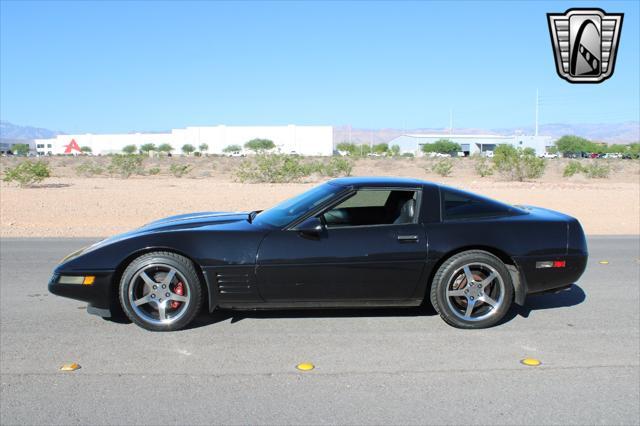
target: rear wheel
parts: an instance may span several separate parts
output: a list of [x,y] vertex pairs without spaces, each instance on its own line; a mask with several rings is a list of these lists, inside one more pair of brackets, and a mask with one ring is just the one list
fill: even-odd
[[508,311],[513,301],[513,287],[510,275],[503,262],[495,256],[487,252],[478,250],[473,250],[454,255],[443,263],[435,274],[431,289],[430,299],[435,309],[446,322],[456,327],[473,329],[490,327],[500,321]]
[[130,263],[123,273],[119,287],[119,294],[120,302],[125,313],[130,320],[143,328],[154,331],[171,331],[183,328],[193,320],[200,310],[202,302],[202,289],[201,284],[193,264],[189,259],[171,252],[153,252],[141,256]]

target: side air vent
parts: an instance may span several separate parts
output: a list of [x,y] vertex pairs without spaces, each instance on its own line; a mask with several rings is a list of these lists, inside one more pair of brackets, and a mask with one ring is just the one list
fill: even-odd
[[231,273],[217,272],[216,278],[218,289],[221,294],[246,294],[252,292],[250,283],[249,274],[245,273]]

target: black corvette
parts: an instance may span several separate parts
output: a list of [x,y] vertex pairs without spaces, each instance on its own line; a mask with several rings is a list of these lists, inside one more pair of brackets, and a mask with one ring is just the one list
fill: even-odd
[[566,289],[584,273],[588,255],[584,233],[578,221],[570,216],[537,207],[508,205],[456,189],[419,180],[384,178],[341,178],[327,182],[267,210],[244,213],[209,212],[175,216],[153,222],[131,232],[112,237],[68,255],[55,270],[48,285],[51,293],[88,302],[89,312],[108,317],[120,307],[133,322],[152,331],[177,330],[188,325],[202,308],[254,309],[357,307],[408,307],[430,302],[446,322],[460,328],[484,328],[499,322],[513,303],[524,304],[526,294]]

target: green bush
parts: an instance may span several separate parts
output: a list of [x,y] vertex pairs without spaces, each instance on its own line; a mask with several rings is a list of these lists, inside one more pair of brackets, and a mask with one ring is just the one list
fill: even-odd
[[253,158],[243,160],[236,171],[235,176],[242,182],[263,183],[261,182],[276,183],[284,183],[297,181],[314,173],[329,177],[350,176],[354,164],[346,158],[338,157],[332,157],[327,162],[319,161],[305,162],[301,157],[281,154],[258,154]]
[[191,171],[191,166],[187,164],[171,164],[169,170],[171,174],[175,177],[180,178],[182,177]]
[[19,143],[17,144],[13,144],[10,151],[16,155],[22,156],[26,156],[29,153],[30,149],[29,144]]
[[158,175],[160,173],[161,169],[158,167],[153,167],[149,169],[148,172],[151,175]]
[[372,150],[373,153],[382,154],[380,155],[385,154],[389,151],[389,147],[387,143],[381,143],[379,144],[373,145]]
[[323,176],[333,177],[344,176],[350,176],[353,168],[352,162],[345,158],[339,157],[332,157],[328,162],[324,163],[319,161],[316,170]]
[[223,149],[224,154],[225,153],[238,152],[242,151],[242,147],[239,145],[229,145]]
[[492,166],[486,158],[487,157],[479,157],[475,162],[475,170],[478,175],[482,177],[490,176],[493,174],[494,170],[493,166]]
[[36,183],[42,182],[45,178],[50,177],[50,169],[48,164],[44,161],[34,161],[26,160],[12,168],[7,168],[3,180],[6,182],[17,182],[20,187],[28,187]]
[[496,170],[502,175],[509,180],[513,180],[522,181],[526,179],[533,179],[540,178],[544,173],[546,162],[542,159],[537,157],[534,150],[530,148],[516,148],[507,144],[496,146],[493,160]]
[[86,161],[79,165],[75,168],[76,172],[79,176],[90,177],[104,173],[104,169],[101,165],[96,162],[92,161]]
[[453,168],[453,160],[446,158],[435,163],[432,168],[432,171],[436,173],[441,176],[446,177],[451,175]]
[[578,173],[584,172],[584,169],[580,162],[575,160],[572,160],[566,165],[563,172],[563,176],[565,177],[569,177],[573,176]]
[[610,173],[610,169],[609,165],[605,164],[599,164],[595,162],[590,164],[589,164],[583,168],[584,174],[589,178],[608,178]]
[[348,142],[342,142],[337,144],[336,149],[339,151],[345,152],[349,155],[355,156],[356,155],[360,155],[360,149],[356,144]]
[[142,174],[143,170],[142,166],[143,158],[137,155],[114,155],[111,159],[110,165],[108,166],[108,170],[111,175],[118,175],[123,178],[127,178],[134,174]]
[[425,153],[437,152],[438,153],[445,153],[452,154],[461,151],[460,145],[450,140],[446,139],[440,139],[432,143],[427,143],[422,145],[421,150]]
[[414,154],[409,152],[404,152],[406,153],[401,154],[401,157],[410,158],[414,158],[415,156]]
[[275,148],[274,142],[268,139],[252,139],[244,144],[244,147],[249,150],[253,151],[257,153],[266,151]]
[[140,149],[141,153],[143,153],[147,154],[151,151],[156,151],[157,149],[157,147],[152,143],[147,143],[142,145],[141,144]]
[[168,153],[173,150],[173,148],[170,144],[164,143],[160,145],[157,148],[159,152],[164,153]]
[[587,139],[578,136],[570,135],[565,135],[558,139],[555,143],[557,150],[563,154],[568,155],[576,155],[582,152],[590,152],[592,149],[592,143]]
[[303,164],[298,156],[292,156],[277,154],[258,154],[252,159],[243,160],[236,172],[236,177],[242,182],[263,183],[261,182],[276,183],[282,183],[298,181],[302,178],[311,174],[316,168],[316,166]]
[[191,144],[186,144],[181,147],[182,152],[186,155],[189,155],[195,151],[197,149]]
[[137,149],[136,145],[127,145],[122,148],[122,152],[128,155],[133,155],[137,150]]

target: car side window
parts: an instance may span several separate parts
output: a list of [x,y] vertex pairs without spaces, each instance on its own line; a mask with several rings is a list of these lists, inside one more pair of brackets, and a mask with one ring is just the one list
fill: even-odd
[[362,226],[403,224],[414,223],[416,218],[418,191],[412,190],[378,189],[362,189],[355,192],[352,196],[331,208],[322,215],[326,226],[330,228]]
[[442,191],[442,211],[444,220],[470,219],[475,218],[503,216],[517,214],[517,211],[512,206],[461,191],[450,189]]

